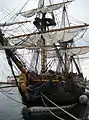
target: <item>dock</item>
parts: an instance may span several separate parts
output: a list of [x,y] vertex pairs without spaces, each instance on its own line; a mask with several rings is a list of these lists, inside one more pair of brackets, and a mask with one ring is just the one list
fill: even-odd
[[4,82],[0,81],[0,84],[16,84],[12,82]]
[[11,82],[0,82],[0,89],[4,88],[17,87],[15,83]]

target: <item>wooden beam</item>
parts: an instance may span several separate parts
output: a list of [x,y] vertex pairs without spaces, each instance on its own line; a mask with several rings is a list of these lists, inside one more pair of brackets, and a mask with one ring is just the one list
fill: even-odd
[[60,31],[73,29],[78,28],[88,27],[89,25],[89,24],[83,24],[85,25],[80,25],[67,27],[64,28],[54,29],[43,32],[38,32],[25,34],[16,36],[8,37],[7,38],[7,39],[11,39],[23,37],[30,36],[34,35],[39,34],[47,33]]

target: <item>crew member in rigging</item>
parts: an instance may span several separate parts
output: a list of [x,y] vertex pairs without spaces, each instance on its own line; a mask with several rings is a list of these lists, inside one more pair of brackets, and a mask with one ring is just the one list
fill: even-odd
[[[36,17],[34,22],[32,23],[38,28],[36,29],[41,29],[42,28],[42,24],[45,24],[47,28],[48,27],[51,26],[55,26],[56,24],[54,19],[52,18],[45,18],[40,19],[40,17]],[[44,19],[44,22],[42,22],[43,20]],[[46,13],[45,14],[46,16]]]

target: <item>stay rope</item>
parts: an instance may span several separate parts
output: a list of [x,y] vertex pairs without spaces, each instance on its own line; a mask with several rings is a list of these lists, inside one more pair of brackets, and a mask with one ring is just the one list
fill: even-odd
[[4,92],[3,92],[2,88],[0,92],[8,98],[17,103],[21,104],[22,106],[22,102],[18,101],[19,100],[14,99]]
[[71,117],[76,120],[82,120],[80,119],[79,119],[65,110],[61,107],[57,105],[57,104],[52,101],[42,93],[41,94],[42,96],[51,103],[62,111]]
[[[66,120],[58,116],[49,109],[48,110],[52,115],[60,120]],[[48,108],[43,98],[43,96],[41,96],[41,98],[43,102],[43,104],[44,104],[46,108]]]

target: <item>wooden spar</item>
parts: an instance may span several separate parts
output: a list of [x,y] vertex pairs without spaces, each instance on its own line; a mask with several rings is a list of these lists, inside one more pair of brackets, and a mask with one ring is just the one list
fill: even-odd
[[17,24],[21,24],[29,22],[32,22],[30,21],[20,21],[18,22],[6,23],[7,22],[3,23],[0,23],[0,27],[10,26],[13,25]]
[[[46,71],[45,72],[46,67],[45,69],[46,64],[45,66],[46,61],[44,60],[46,60],[45,51],[46,51],[45,44],[45,40],[42,34],[41,37],[42,41],[41,54],[41,58],[42,56],[41,63],[41,68],[42,66],[41,71],[43,75]],[[43,32],[47,31],[46,30],[46,24],[45,15],[47,14],[43,13],[42,16],[41,27],[42,25],[41,30]]]
[[16,36],[11,37],[7,37],[7,39],[11,39],[23,37],[34,35],[39,34],[47,33],[60,31],[64,30],[68,30],[77,28],[88,27],[89,25],[89,24],[83,24],[85,25],[80,25],[67,27],[64,28],[54,29],[48,31],[40,32],[30,33]]
[[41,53],[42,59],[41,63],[42,67],[42,71],[40,72],[45,73],[45,65],[46,61],[45,50],[45,38],[44,40],[43,36],[41,36],[42,40],[42,46]]
[[[23,49],[23,48],[31,50],[36,49],[40,48],[39,47],[34,45],[15,45],[17,46],[13,45],[14,46],[9,45],[7,46],[0,46],[0,50],[9,49]],[[71,47],[67,48],[67,50],[70,49],[78,49],[89,48],[89,46],[81,46],[77,47]],[[54,45],[46,45],[43,47],[54,48]],[[60,45],[56,45],[56,47],[60,47]],[[40,47],[42,47],[41,45]],[[51,51],[52,51],[52,50],[51,49]]]
[[23,65],[21,61],[18,59],[16,55],[14,55],[14,53],[10,50],[5,50],[7,56],[11,58],[18,68],[22,73],[26,73],[26,69]]

